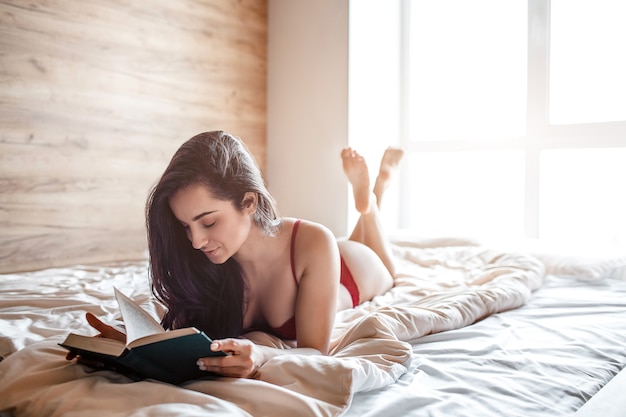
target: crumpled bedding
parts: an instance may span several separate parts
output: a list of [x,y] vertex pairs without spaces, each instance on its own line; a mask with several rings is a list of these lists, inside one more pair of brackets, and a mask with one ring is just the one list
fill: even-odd
[[[527,254],[505,252],[477,246],[451,246],[425,248],[405,242],[394,246],[399,272],[394,289],[354,309],[338,312],[329,356],[282,355],[269,361],[262,367],[256,380],[222,378],[194,381],[180,387],[152,381],[134,382],[127,378],[109,371],[95,371],[64,359],[65,351],[56,344],[69,332],[93,333],[83,319],[86,310],[110,322],[119,318],[112,288],[117,287],[158,317],[163,308],[150,297],[146,262],[103,267],[83,267],[45,270],[32,273],[3,276],[0,286],[0,353],[7,358],[0,363],[0,410],[8,410],[17,416],[164,416],[175,415],[256,416],[287,415],[310,416],[339,416],[347,410],[355,393],[378,389],[392,384],[407,371],[413,351],[411,343],[426,335],[464,327],[495,313],[520,307],[542,283],[545,265],[536,258]],[[276,337],[256,332],[246,336],[258,343],[288,349],[288,345]]]

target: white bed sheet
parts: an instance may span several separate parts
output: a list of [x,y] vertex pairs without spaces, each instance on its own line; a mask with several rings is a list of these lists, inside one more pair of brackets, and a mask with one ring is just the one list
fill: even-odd
[[626,282],[623,278],[601,277],[597,278],[547,275],[543,284],[526,305],[518,309],[493,315],[468,327],[426,336],[412,343],[414,355],[409,371],[394,384],[375,391],[357,393],[344,417],[421,417],[468,416],[547,417],[570,416],[581,407],[626,365]]

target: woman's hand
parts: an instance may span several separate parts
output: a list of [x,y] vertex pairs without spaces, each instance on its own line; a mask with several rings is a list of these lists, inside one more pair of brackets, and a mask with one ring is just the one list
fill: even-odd
[[104,323],[91,313],[87,312],[86,315],[87,322],[94,328],[101,333],[95,337],[100,337],[112,339],[120,341],[126,343],[126,335],[113,327],[108,325]]
[[[108,325],[104,323],[91,313],[87,312],[86,317],[87,322],[94,328],[100,332],[96,337],[101,337],[105,338],[114,339],[125,343],[126,339],[126,335],[113,327]],[[66,356],[66,360],[73,360],[76,356],[76,354],[70,351]]]
[[197,363],[200,369],[210,372],[229,377],[251,378],[255,378],[259,368],[266,360],[263,347],[255,344],[249,340],[243,339],[231,339],[215,340],[210,347],[214,351],[224,351],[229,356],[212,357],[200,358]]

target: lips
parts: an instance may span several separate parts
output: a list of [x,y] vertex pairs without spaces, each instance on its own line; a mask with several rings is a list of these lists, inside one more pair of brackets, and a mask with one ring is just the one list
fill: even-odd
[[211,250],[204,250],[202,251],[207,258],[213,263],[218,264],[222,264],[228,259],[224,259],[220,254],[220,247],[217,247]]

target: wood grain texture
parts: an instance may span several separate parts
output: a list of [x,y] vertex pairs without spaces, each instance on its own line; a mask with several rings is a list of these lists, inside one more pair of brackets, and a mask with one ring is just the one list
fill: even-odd
[[264,170],[265,166],[266,126],[267,0],[188,0],[143,2],[128,0],[33,0],[28,2],[0,0],[0,273],[74,264],[136,259],[145,256],[144,205],[148,192],[181,142],[200,132],[221,128],[243,138]]

